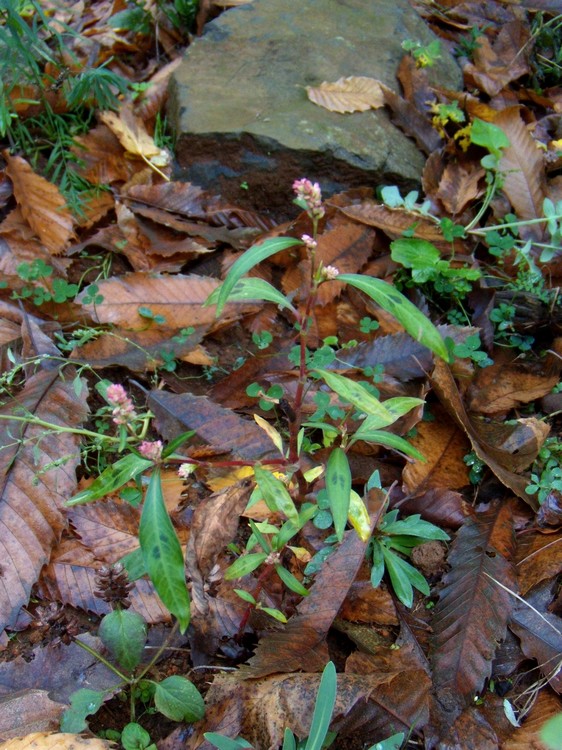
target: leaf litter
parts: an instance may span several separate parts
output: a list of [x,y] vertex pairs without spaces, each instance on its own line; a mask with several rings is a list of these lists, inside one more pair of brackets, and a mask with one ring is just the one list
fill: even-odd
[[[279,747],[285,726],[306,737],[321,670],[330,657],[338,664],[338,695],[332,726],[341,739],[364,746],[404,730],[415,747],[499,748],[542,747],[538,734],[545,720],[561,710],[562,607],[559,594],[561,505],[551,439],[559,439],[561,423],[547,399],[555,399],[560,376],[559,252],[544,250],[561,219],[540,222],[551,204],[560,214],[560,78],[537,89],[541,13],[555,13],[555,3],[450,2],[438,18],[426,4],[419,8],[445,44],[457,44],[467,92],[433,91],[414,56],[404,55],[396,92],[367,77],[347,77],[306,88],[311,101],[339,115],[382,107],[428,156],[422,180],[428,211],[414,197],[377,199],[368,189],[331,196],[318,238],[318,259],[348,275],[366,274],[402,285],[416,304],[464,354],[449,367],[411,337],[375,303],[343,283],[321,286],[307,341],[312,350],[337,337],[337,358],[323,366],[362,380],[368,371],[382,398],[424,395],[429,409],[393,427],[426,457],[426,463],[358,442],[348,452],[355,487],[364,484],[376,466],[389,493],[370,490],[371,525],[379,524],[384,505],[437,524],[453,537],[443,562],[428,571],[430,595],[416,594],[412,612],[398,602],[386,580],[373,590],[365,560],[367,546],[352,529],[311,580],[306,599],[272,581],[265,591],[268,606],[288,614],[284,627],[256,612],[243,639],[239,631],[246,607],[223,574],[232,560],[229,544],[242,542],[245,519],[275,520],[265,504],[247,510],[253,473],[241,476],[236,465],[270,458],[297,387],[298,371],[287,359],[294,338],[283,312],[271,302],[232,301],[219,319],[205,302],[237,257],[251,245],[273,237],[301,237],[304,214],[276,225],[263,205],[251,212],[171,177],[169,149],[156,141],[155,118],[165,103],[167,79],[180,57],[178,31],[164,22],[158,33],[165,56],[157,61],[139,36],[106,25],[118,5],[95,1],[63,18],[72,25],[84,13],[88,35],[72,38],[73,54],[83,60],[95,53],[149,87],[115,111],[101,110],[89,130],[75,137],[76,174],[94,187],[83,213],[72,213],[60,188],[20,154],[2,151],[0,239],[0,352],[3,374],[0,423],[1,622],[3,633],[0,682],[23,733],[53,728],[70,691],[63,674],[73,663],[83,676],[93,668],[41,626],[40,607],[56,601],[82,617],[82,629],[93,634],[108,605],[95,595],[99,569],[137,551],[139,508],[112,490],[96,505],[65,508],[65,501],[97,477],[95,460],[82,461],[78,433],[47,431],[43,423],[89,429],[99,404],[95,376],[127,384],[154,414],[153,437],[170,441],[190,429],[196,434],[185,453],[198,467],[181,485],[170,477],[166,502],[183,548],[192,600],[191,658],[168,663],[169,673],[207,666],[207,714],[187,740],[168,735],[165,747],[206,747],[205,731],[245,737],[258,748]],[[286,248],[251,270],[298,302],[307,297],[308,259],[302,250]],[[510,144],[497,153],[502,180],[483,220],[478,208],[486,195],[485,148],[464,142],[463,127],[475,119],[500,129]],[[426,281],[443,284],[465,267],[479,272],[464,305],[464,319],[453,319]],[[415,290],[394,258],[391,243],[405,235],[435,247],[434,265],[410,269],[411,279],[427,277]],[[170,617],[141,569],[131,593],[131,605],[154,629]],[[292,574],[302,580],[305,565],[322,546],[325,533],[307,523],[296,538]],[[256,403],[245,391],[255,381],[263,393],[281,384],[286,401],[252,419]],[[78,745],[79,737],[30,733],[17,747]],[[494,364],[483,368],[466,350],[474,335]],[[315,383],[302,402],[311,420],[324,390]],[[197,24],[200,31],[213,9],[226,3],[201,2]],[[513,233],[491,231],[501,221],[530,221]],[[543,477],[545,496],[541,504],[526,488]],[[517,730],[506,718],[504,695],[522,722]],[[3,721],[0,735],[14,748],[14,726]],[[226,662],[237,670],[217,677],[211,668]],[[273,348],[259,348],[262,331],[273,333]],[[319,445],[310,463],[326,460],[326,446]],[[117,63],[124,49],[135,59],[131,66]],[[518,255],[513,236],[532,243]],[[22,102],[17,113],[22,119],[36,113]],[[500,309],[505,325],[489,318]],[[92,679],[105,685],[100,669]]]

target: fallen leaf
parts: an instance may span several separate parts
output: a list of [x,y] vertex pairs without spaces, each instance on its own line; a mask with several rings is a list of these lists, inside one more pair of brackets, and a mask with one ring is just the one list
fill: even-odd
[[516,729],[511,737],[502,746],[502,750],[551,750],[541,741],[540,734],[542,728],[546,721],[562,711],[562,701],[554,692],[548,689],[544,689],[539,692],[528,713],[521,727]]
[[408,441],[424,456],[425,462],[415,459],[405,465],[403,473],[404,490],[411,494],[418,494],[432,488],[446,488],[452,490],[457,490],[470,484],[468,467],[463,460],[464,456],[470,452],[470,443],[452,420],[446,418],[446,412],[441,409],[434,409],[434,421],[420,421],[416,427],[416,434]]
[[0,744],[0,750],[109,750],[115,745],[111,742],[97,738],[86,738],[76,734],[62,733],[35,732],[22,737],[12,739]]
[[7,164],[6,171],[13,183],[14,195],[24,217],[30,226],[51,254],[58,255],[64,252],[74,235],[74,221],[65,199],[55,185],[33,171],[27,161],[19,156],[11,156],[6,150],[4,154]]
[[29,688],[24,690],[14,692],[8,695],[0,696],[0,742],[0,749],[8,744],[5,740],[12,739],[36,732],[46,732],[56,730],[59,726],[61,714],[68,707],[64,704],[49,699],[47,690]]
[[335,82],[324,82],[315,87],[307,86],[306,89],[308,97],[312,102],[330,111],[340,113],[361,112],[382,107],[384,103],[384,94],[380,82],[373,78],[353,76],[339,79]]
[[152,137],[148,133],[142,120],[135,116],[131,108],[126,105],[122,105],[118,113],[108,110],[99,113],[99,118],[116,136],[125,150],[129,153],[142,158],[152,165],[159,167],[166,167],[170,161],[170,154],[164,149],[159,148]]
[[[0,523],[3,529],[1,546],[0,631],[14,624],[21,607],[25,604],[44,564],[48,561],[53,547],[60,538],[65,522],[62,510],[64,502],[74,493],[76,486],[75,471],[80,462],[79,437],[66,431],[45,435],[45,427],[2,418],[0,425],[0,473],[2,479],[2,489],[0,497]],[[87,415],[86,399],[88,390],[84,385],[79,398],[74,391],[70,371],[66,368],[64,382],[56,369],[39,372],[29,378],[23,390],[14,399],[8,399],[0,409],[2,416],[29,414],[47,422],[66,427],[78,427]],[[62,456],[67,460],[58,465]]]
[[538,533],[522,535],[517,548],[516,563],[520,592],[523,596],[534,586],[544,580],[557,576],[562,570],[562,533],[557,532],[553,534],[542,534]]
[[498,505],[486,513],[467,519],[459,531],[448,556],[450,572],[446,574],[432,621],[433,635],[433,679],[437,694],[459,706],[469,706],[491,673],[493,657],[498,643],[505,636],[508,621],[515,599],[495,581],[513,591],[516,585],[514,571],[510,559],[514,550],[514,539],[511,512],[507,506]]

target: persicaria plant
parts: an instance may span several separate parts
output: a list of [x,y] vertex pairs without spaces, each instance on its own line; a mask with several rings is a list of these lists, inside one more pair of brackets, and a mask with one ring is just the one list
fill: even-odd
[[[264,391],[257,383],[248,387],[248,394],[257,398],[261,409],[275,412],[283,401],[286,429],[278,428],[257,413],[254,418],[270,438],[279,454],[258,465],[250,461],[223,462],[222,466],[246,465],[256,483],[248,506],[264,501],[273,519],[250,521],[250,535],[244,549],[231,545],[237,557],[225,574],[226,580],[235,580],[261,569],[252,591],[236,588],[236,593],[249,605],[240,625],[240,636],[253,609],[259,609],[284,622],[285,614],[259,599],[269,579],[277,576],[286,588],[303,597],[309,593],[301,580],[289,569],[288,560],[302,552],[293,542],[303,527],[322,511],[322,528],[333,527],[333,542],[341,541],[348,521],[364,541],[372,534],[371,521],[363,498],[352,486],[352,476],[347,453],[356,442],[378,444],[423,461],[423,456],[401,436],[387,429],[400,418],[423,405],[421,398],[396,397],[381,401],[373,384],[346,376],[331,367],[332,340],[319,349],[309,345],[313,314],[322,285],[335,283],[353,286],[393,316],[410,335],[448,362],[451,355],[439,332],[422,312],[390,284],[368,275],[345,273],[319,259],[318,245],[327,215],[319,184],[304,178],[294,181],[295,202],[310,222],[310,229],[298,237],[273,237],[251,247],[235,261],[222,284],[208,298],[207,305],[215,304],[218,317],[228,302],[236,300],[266,301],[278,305],[292,322],[295,345],[289,356],[288,367],[296,373],[296,386],[290,397],[277,383]],[[140,550],[135,561],[137,574],[147,572],[166,607],[177,617],[182,632],[188,627],[190,616],[190,601],[185,578],[183,554],[163,499],[160,467],[164,463],[178,465],[179,476],[186,479],[202,462],[176,452],[193,433],[185,433],[164,447],[160,440],[146,440],[149,415],[138,416],[130,397],[121,385],[107,384],[105,392],[118,433],[119,448],[130,450],[104,471],[92,484],[69,501],[70,505],[96,500],[150,471],[139,529]],[[297,302],[262,278],[246,275],[256,266],[273,255],[289,249],[305,252],[309,277]],[[312,393],[318,408],[312,416],[302,407]],[[416,587],[423,587],[410,566],[402,566]],[[394,562],[391,581],[396,581],[396,556],[386,552],[385,563]],[[324,447],[322,461],[314,461],[317,447]],[[411,597],[400,594],[402,600],[410,604]],[[416,536],[420,542],[432,533]],[[380,581],[380,564],[374,580]]]

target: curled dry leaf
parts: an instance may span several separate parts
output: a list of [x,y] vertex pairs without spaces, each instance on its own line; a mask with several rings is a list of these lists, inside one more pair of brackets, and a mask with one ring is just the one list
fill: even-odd
[[142,120],[134,115],[130,107],[122,106],[119,113],[108,111],[101,112],[99,116],[102,122],[107,125],[116,136],[127,152],[144,160],[157,167],[166,167],[170,161],[170,154],[164,149],[159,148],[152,137],[148,133]]
[[26,160],[18,156],[12,156],[6,151],[4,157],[7,163],[6,172],[12,181],[15,198],[25,219],[38,237],[51,254],[56,255],[63,253],[74,235],[74,221],[65,199],[55,185],[34,172],[32,168]]
[[353,76],[339,79],[335,82],[324,82],[315,87],[306,86],[307,96],[312,102],[333,112],[346,113],[361,111],[361,112],[382,107],[385,102],[382,84],[377,80],[369,77]]

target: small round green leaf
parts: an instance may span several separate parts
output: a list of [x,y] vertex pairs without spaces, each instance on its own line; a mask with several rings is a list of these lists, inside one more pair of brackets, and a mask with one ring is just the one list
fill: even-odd
[[140,663],[147,638],[147,626],[145,621],[138,613],[126,610],[116,610],[103,617],[98,631],[98,635],[113,657],[126,670],[131,671]]
[[205,706],[203,698],[195,686],[187,679],[178,675],[172,675],[156,685],[154,700],[157,710],[171,720],[194,722],[203,718],[205,711]]

